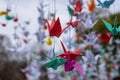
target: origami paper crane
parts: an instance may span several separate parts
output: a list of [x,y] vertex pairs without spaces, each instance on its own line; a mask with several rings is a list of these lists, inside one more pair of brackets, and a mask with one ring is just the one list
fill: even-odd
[[94,12],[90,15],[91,20],[94,22],[98,20],[99,16],[99,15]]
[[74,7],[74,14],[77,14],[82,11],[82,4],[80,0],[77,0],[76,3],[76,5],[72,7]]
[[26,44],[30,41],[26,38],[22,38],[22,41]]
[[16,22],[18,22],[18,17],[14,17],[13,21]]
[[94,11],[95,7],[96,7],[95,2],[94,0],[90,0],[90,1],[91,2],[87,3],[88,7],[88,10],[92,12]]
[[102,51],[102,47],[101,44],[96,44],[92,47],[97,51],[101,51],[100,52]]
[[44,19],[45,15],[44,12],[45,14],[44,9],[45,7],[49,5],[44,5],[42,0],[41,2],[40,0],[39,7],[37,7],[37,9],[39,13],[38,22],[40,25],[40,26],[45,24],[46,22],[45,17]]
[[91,50],[86,50],[85,52],[85,56],[82,57],[84,61],[87,65],[89,68],[90,68],[96,64],[98,59],[100,56],[101,55],[96,55],[95,57]]
[[9,12],[7,11],[0,11],[0,16],[7,15],[8,15]]
[[53,51],[53,59],[51,60],[49,59],[47,63],[44,64],[45,67],[52,68],[56,70],[59,66],[65,63],[67,61],[65,59],[59,58],[57,57],[54,51],[54,48]]
[[93,28],[95,24],[96,24],[98,20],[97,20],[94,22],[92,21],[91,16],[88,16],[84,24],[83,22],[83,25],[87,28]]
[[68,7],[68,11],[71,16],[73,16],[81,12],[83,8],[82,5],[81,1],[80,0],[76,0],[75,6],[74,4],[73,6],[73,10],[70,6],[66,6]]
[[25,37],[28,37],[29,33],[30,35],[29,31],[25,30],[24,29],[23,34]]
[[40,25],[44,25],[46,22],[47,21],[43,18],[39,16],[38,18],[38,22]]
[[68,25],[63,29],[61,28],[61,24],[59,19],[58,17],[56,21],[53,17],[51,25],[50,25],[47,20],[48,31],[49,29],[49,34],[50,36],[54,36],[58,37],[70,26]]
[[46,41],[47,46],[48,45],[52,45],[52,41],[50,37],[48,37]]
[[3,26],[1,27],[6,27],[8,25],[5,23],[0,24]]
[[84,55],[78,53],[82,50],[79,48],[74,52],[70,51],[68,51],[66,50],[63,43],[61,42],[63,41],[60,41],[63,49],[64,51],[64,53],[59,55],[59,57],[60,57],[67,60],[70,58],[70,60],[73,60],[77,58],[78,57],[82,56]]
[[112,34],[114,36],[118,34],[119,31],[120,33],[120,26],[117,27],[117,17],[115,17],[114,24],[113,28],[112,25],[108,22],[106,20],[102,19],[103,22],[107,28]]
[[108,8],[113,4],[115,0],[106,0],[103,2],[102,2],[99,0],[97,0],[99,4],[97,5],[100,6],[103,8]]
[[20,39],[19,35],[15,32],[14,34],[13,32],[13,38],[16,39]]
[[9,15],[6,15],[6,20],[11,20],[15,17]]
[[85,22],[85,21],[87,17],[87,13],[85,12],[83,12],[81,13],[76,16],[78,20],[79,18],[80,20]]
[[106,43],[110,41],[111,35],[110,33],[103,33],[100,35],[98,35],[98,38],[101,42]]
[[35,33],[36,39],[37,37],[38,42],[44,43],[44,39],[46,36],[45,37],[45,32],[41,30],[39,30]]
[[91,45],[95,45],[97,38],[95,32],[93,32],[89,33],[87,36],[86,34],[86,39],[84,40],[83,41],[86,46]]
[[58,56],[66,60],[68,61],[64,64],[64,67],[65,71],[71,71],[75,68],[83,77],[84,75],[84,74],[80,65],[81,64],[78,64],[76,63],[78,56],[83,56],[77,53],[81,52],[80,51],[80,49],[76,50],[76,52],[74,53],[71,51],[66,51],[66,50],[63,43],[61,42],[63,49],[65,53]]

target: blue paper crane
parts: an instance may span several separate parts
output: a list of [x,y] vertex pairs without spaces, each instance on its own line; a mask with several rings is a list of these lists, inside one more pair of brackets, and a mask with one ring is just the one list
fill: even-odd
[[97,5],[100,6],[103,8],[109,8],[111,4],[113,4],[115,0],[106,0],[103,2],[102,2],[99,0],[97,0],[99,4]]

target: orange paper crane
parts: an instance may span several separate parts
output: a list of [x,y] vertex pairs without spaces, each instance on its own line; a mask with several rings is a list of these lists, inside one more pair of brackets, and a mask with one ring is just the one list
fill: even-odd
[[93,12],[95,8],[96,4],[95,6],[95,1],[94,0],[90,0],[90,1],[91,2],[87,3],[89,11]]
[[53,18],[51,24],[51,26],[47,20],[47,25],[49,33],[50,36],[54,36],[58,37],[70,26],[68,25],[63,29],[62,30],[61,24],[59,19],[58,17],[56,21],[55,18]]

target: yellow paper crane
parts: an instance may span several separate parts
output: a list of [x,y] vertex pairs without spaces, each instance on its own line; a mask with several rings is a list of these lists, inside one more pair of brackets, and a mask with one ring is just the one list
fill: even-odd
[[0,11],[0,16],[7,15],[8,15],[8,11]]
[[52,41],[50,37],[48,37],[46,41],[47,46],[48,45],[52,45]]

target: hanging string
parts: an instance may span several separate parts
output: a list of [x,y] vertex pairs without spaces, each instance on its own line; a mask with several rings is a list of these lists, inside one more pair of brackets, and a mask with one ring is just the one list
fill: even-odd
[[56,0],[52,0],[53,7],[52,9],[53,13],[52,11],[51,16],[55,18],[56,16]]
[[12,8],[12,4],[13,4],[11,0],[8,0],[7,3],[7,9],[5,9],[9,12],[10,12]]
[[54,18],[56,18],[56,0],[54,0]]
[[48,13],[47,18],[48,20],[51,19],[50,10],[50,0],[47,2],[49,2],[48,7]]
[[53,49],[55,49],[55,44],[56,40],[55,42],[55,36],[54,38]]
[[[70,37],[71,37],[70,35],[71,33],[70,32],[70,28],[69,26],[68,35],[69,36],[68,40],[69,38],[68,43],[69,47],[68,45],[69,49],[71,49],[71,45],[70,40],[71,42]],[[69,16],[69,20],[72,21],[72,16]],[[69,6],[71,4],[70,0],[69,1]]]
[[115,16],[115,4],[113,4],[114,8],[113,6],[114,10],[114,18]]
[[[53,0],[54,4],[54,18],[56,18],[56,0]],[[55,36],[54,38],[54,43],[53,47],[55,50],[55,44],[56,40],[55,42]]]

